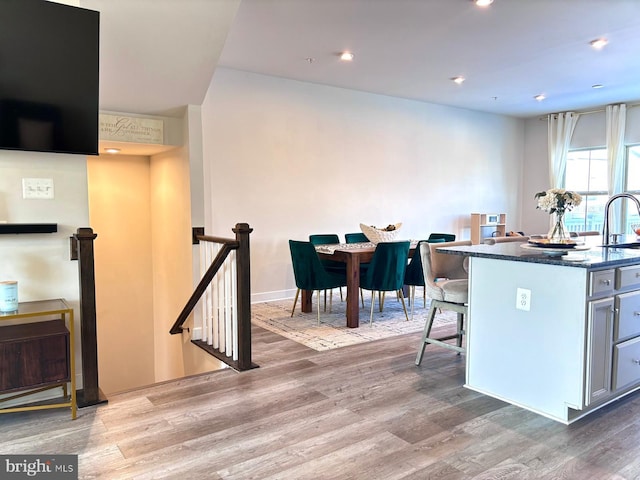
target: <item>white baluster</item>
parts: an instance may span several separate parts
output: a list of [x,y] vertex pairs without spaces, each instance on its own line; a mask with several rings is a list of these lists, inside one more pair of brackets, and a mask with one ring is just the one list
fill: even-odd
[[237,299],[237,275],[236,252],[235,250],[230,254],[231,270],[231,295],[232,315],[233,335],[232,352],[233,360],[238,361],[238,333],[237,328],[238,322]]

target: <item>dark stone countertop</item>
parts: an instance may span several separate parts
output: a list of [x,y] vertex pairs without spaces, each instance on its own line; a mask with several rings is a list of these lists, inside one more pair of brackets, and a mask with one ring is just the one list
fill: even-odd
[[557,256],[550,256],[544,253],[542,247],[535,250],[523,248],[522,244],[527,245],[527,242],[519,243],[520,242],[499,243],[492,245],[479,244],[481,245],[447,247],[437,248],[437,250],[445,253],[495,259],[566,266],[573,267],[596,269],[640,264],[640,249],[626,248],[602,247],[599,237],[586,238],[586,245],[592,247],[587,250],[568,250],[567,255]]

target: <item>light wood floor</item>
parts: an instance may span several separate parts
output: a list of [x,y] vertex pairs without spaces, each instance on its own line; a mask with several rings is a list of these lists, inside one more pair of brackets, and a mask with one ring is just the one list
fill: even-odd
[[80,409],[78,419],[72,422],[66,409],[0,415],[0,454],[79,454],[79,478],[123,479],[127,478],[212,479],[469,479],[640,479],[640,394],[630,396],[568,427],[463,388],[464,358],[441,348],[429,346],[422,367],[413,365],[420,334],[411,335],[320,353],[266,331],[254,329],[254,359],[260,368],[242,373],[227,370],[111,396],[107,405]]

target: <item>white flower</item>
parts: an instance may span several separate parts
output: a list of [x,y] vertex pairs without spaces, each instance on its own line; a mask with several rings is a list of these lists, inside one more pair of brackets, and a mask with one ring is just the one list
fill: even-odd
[[581,195],[575,192],[562,189],[553,188],[546,191],[536,193],[535,196],[538,200],[537,208],[552,213],[564,214],[566,211],[570,211],[574,207],[580,205],[582,199]]

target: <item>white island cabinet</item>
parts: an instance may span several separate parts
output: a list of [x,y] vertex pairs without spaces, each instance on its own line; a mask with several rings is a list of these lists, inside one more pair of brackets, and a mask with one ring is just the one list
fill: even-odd
[[443,248],[447,253],[470,255],[469,312],[467,327],[466,387],[567,424],[640,388],[640,250],[593,248],[585,252],[573,252],[565,257],[552,257],[521,248],[517,243]]

